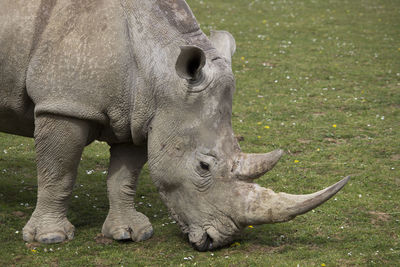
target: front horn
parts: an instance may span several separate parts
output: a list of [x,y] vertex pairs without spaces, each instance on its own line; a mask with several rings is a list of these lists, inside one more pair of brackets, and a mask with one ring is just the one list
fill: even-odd
[[240,180],[246,181],[250,181],[254,179],[258,178],[273,168],[284,153],[283,150],[278,149],[268,153],[262,154],[252,154],[240,153],[237,159],[234,163],[232,170],[233,177]]
[[245,190],[246,200],[240,218],[241,224],[246,225],[253,225],[288,221],[299,215],[303,214],[311,210],[325,202],[343,188],[350,178],[350,175],[330,187],[329,187],[315,193],[303,195],[293,195],[285,193],[276,193],[269,189],[264,188],[254,184],[247,184],[247,188],[249,191]]

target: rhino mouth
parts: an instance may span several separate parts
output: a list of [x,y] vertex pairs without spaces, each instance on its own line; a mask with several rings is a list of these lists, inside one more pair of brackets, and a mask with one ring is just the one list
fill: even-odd
[[210,236],[210,235],[205,232],[204,235],[204,239],[201,243],[195,242],[190,242],[193,248],[200,252],[203,252],[213,250],[214,246],[213,245],[213,240]]
[[236,237],[239,232],[239,229],[224,229],[226,228],[221,229],[217,227],[208,225],[200,230],[200,232],[190,232],[188,236],[191,244],[193,248],[200,252],[210,251],[224,246],[231,243],[234,238]]

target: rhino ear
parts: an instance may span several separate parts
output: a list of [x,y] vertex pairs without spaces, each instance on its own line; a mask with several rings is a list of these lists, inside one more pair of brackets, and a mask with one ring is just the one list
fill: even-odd
[[181,46],[181,52],[177,60],[175,68],[178,76],[191,82],[196,82],[202,79],[202,70],[206,62],[206,57],[204,52],[201,48],[194,46],[188,45],[186,46]]
[[234,37],[228,32],[226,31],[211,31],[210,34],[210,40],[213,44],[215,47],[230,64],[231,62],[231,58],[233,55],[236,49],[236,45]]

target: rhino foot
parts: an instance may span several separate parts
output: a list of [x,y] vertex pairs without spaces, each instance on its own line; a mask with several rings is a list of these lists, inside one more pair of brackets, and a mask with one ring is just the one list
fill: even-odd
[[149,239],[153,234],[153,229],[151,224],[149,220],[145,215],[137,211],[133,211],[128,213],[124,213],[114,214],[110,212],[107,217],[103,225],[102,230],[103,235],[107,237],[112,238],[116,240],[126,240],[130,239],[136,242],[143,241]]
[[32,242],[37,241],[41,243],[51,244],[54,243],[59,243],[64,241],[73,239],[74,235],[74,226],[65,217],[61,219],[57,218],[46,218],[45,216],[41,216],[40,218],[32,216],[28,222],[23,229],[23,240],[27,242]]

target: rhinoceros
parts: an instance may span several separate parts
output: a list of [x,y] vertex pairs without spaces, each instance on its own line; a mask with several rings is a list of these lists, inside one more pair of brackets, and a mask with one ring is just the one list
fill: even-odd
[[209,38],[202,32],[192,12],[184,0],[0,0],[0,131],[34,138],[37,164],[38,192],[36,208],[23,230],[23,240],[55,243],[74,238],[74,227],[66,218],[67,204],[73,188],[82,152],[85,146],[96,140],[106,141],[110,146],[110,161],[107,182],[109,212],[101,230],[104,235],[117,240],[143,241],[153,235],[152,225],[145,215],[135,210],[134,199],[138,177],[142,167],[147,161],[152,179],[170,213],[196,250],[205,251],[227,245],[245,226],[287,221],[316,207],[331,197],[347,183],[349,176],[322,191],[306,195],[276,193],[253,182],[272,168],[283,154],[282,149],[263,154],[247,154],[241,151],[232,129],[231,118],[235,82],[231,65],[232,56],[235,50],[235,40],[227,31],[211,31]]

